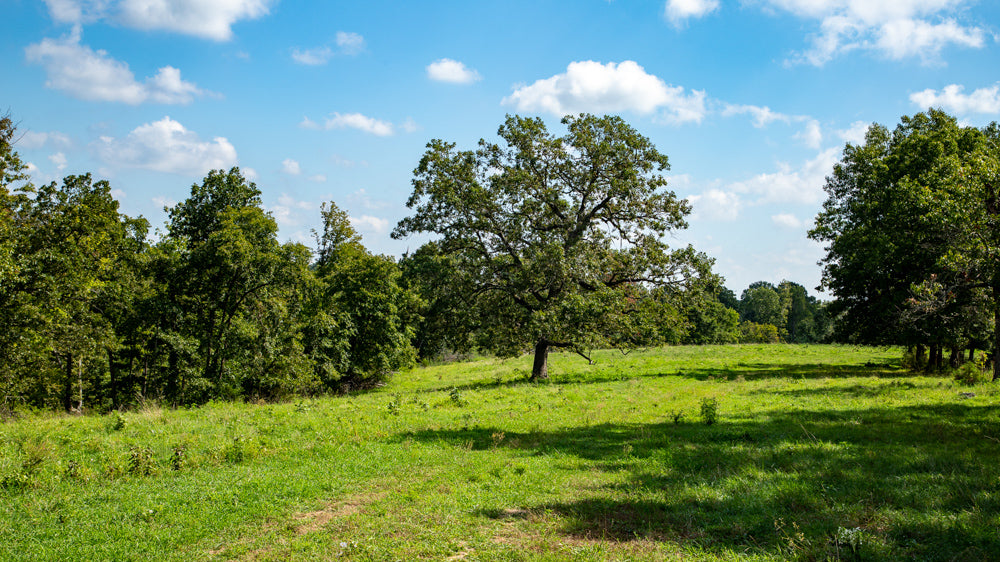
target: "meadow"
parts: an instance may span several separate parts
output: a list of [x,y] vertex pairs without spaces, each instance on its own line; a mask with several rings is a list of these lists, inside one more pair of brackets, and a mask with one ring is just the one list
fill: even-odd
[[995,560],[1000,558],[1000,387],[989,383],[965,387],[948,376],[918,376],[900,368],[900,349],[811,345],[732,345],[597,352],[593,365],[569,353],[550,356],[550,382],[529,383],[530,357],[506,361],[490,359],[423,367],[396,374],[387,386],[365,393],[272,404],[214,403],[174,411],[151,403],[136,411],[82,416],[28,412],[0,424],[0,560],[671,560]]

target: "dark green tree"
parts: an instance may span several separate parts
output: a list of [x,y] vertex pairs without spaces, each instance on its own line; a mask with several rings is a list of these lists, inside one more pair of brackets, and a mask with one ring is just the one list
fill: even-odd
[[542,120],[509,116],[498,132],[502,145],[481,140],[476,151],[456,151],[454,143],[432,140],[414,173],[414,190],[407,204],[415,213],[399,222],[392,235],[397,238],[423,232],[437,234],[440,251],[452,259],[463,283],[456,287],[477,316],[479,346],[508,357],[534,348],[533,379],[547,378],[547,358],[550,348],[565,348],[581,353],[597,345],[635,345],[638,340],[659,332],[644,324],[657,318],[651,288],[679,285],[708,271],[711,261],[689,248],[672,252],[661,239],[667,232],[687,226],[683,218],[690,212],[688,203],[666,189],[667,157],[620,118],[583,115],[563,118],[568,133],[559,137],[548,132]]

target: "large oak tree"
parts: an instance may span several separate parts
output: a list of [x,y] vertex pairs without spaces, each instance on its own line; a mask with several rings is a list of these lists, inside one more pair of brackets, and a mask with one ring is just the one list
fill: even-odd
[[415,233],[432,233],[440,237],[436,244],[455,269],[453,288],[473,313],[479,346],[507,357],[534,348],[533,379],[547,378],[547,356],[550,348],[565,348],[585,355],[585,351],[601,344],[624,347],[656,342],[663,313],[671,311],[655,293],[679,288],[709,275],[710,260],[689,247],[672,251],[662,239],[670,231],[685,228],[690,205],[667,189],[668,157],[619,117],[582,115],[562,119],[569,132],[560,137],[549,132],[542,120],[509,116],[498,132],[502,144],[481,140],[476,150],[456,150],[456,144],[433,139],[414,173],[412,194],[407,204],[415,213],[399,222],[392,236],[399,238]]

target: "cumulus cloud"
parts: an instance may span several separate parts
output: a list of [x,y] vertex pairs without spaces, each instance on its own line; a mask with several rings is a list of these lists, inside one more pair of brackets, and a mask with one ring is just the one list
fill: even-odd
[[378,136],[392,136],[395,132],[395,128],[392,123],[372,118],[359,113],[352,113],[342,114],[335,111],[331,116],[326,119],[322,125],[315,122],[308,118],[306,118],[300,123],[300,127],[310,129],[323,129],[328,130],[349,128],[358,130]]
[[837,131],[837,135],[842,141],[856,145],[860,145],[864,143],[867,132],[870,126],[870,123],[862,121],[855,121],[846,129]]
[[822,130],[819,122],[815,119],[811,119],[806,122],[805,128],[794,136],[794,138],[801,141],[807,147],[818,150],[821,146],[823,138]]
[[282,193],[279,197],[276,205],[270,206],[266,209],[272,214],[279,226],[284,227],[298,226],[307,220],[303,215],[305,211],[311,211],[315,209],[315,205],[311,202],[296,199],[286,193]]
[[923,109],[934,107],[958,114],[993,114],[1000,113],[1000,84],[977,89],[970,94],[964,93],[964,86],[952,83],[941,90],[927,89],[912,94],[908,97],[913,103]]
[[894,60],[916,57],[927,63],[937,62],[943,49],[951,45],[970,48],[981,48],[985,42],[986,32],[982,27],[961,24],[951,16],[958,13],[971,0],[898,0],[877,2],[866,0],[763,0],[769,8],[787,11],[801,18],[818,20],[819,28],[811,37],[811,47],[794,55],[789,62],[801,62],[821,66],[836,57],[855,50],[868,50]]
[[797,229],[801,228],[806,224],[793,215],[784,213],[771,216],[772,222],[777,225],[788,228]]
[[301,168],[299,162],[289,158],[286,158],[282,163],[282,170],[285,174],[292,175],[301,175]]
[[61,171],[65,169],[67,165],[67,159],[64,153],[58,152],[49,156],[49,160],[55,165],[57,170]]
[[359,217],[349,216],[349,221],[353,227],[362,232],[385,233],[388,229],[389,223],[388,219],[367,215],[363,215]]
[[299,64],[315,66],[325,64],[336,55],[355,55],[363,51],[365,43],[363,36],[356,33],[339,31],[336,35],[336,50],[328,45],[324,45],[306,49],[296,48],[292,50],[292,59]]
[[80,43],[80,32],[77,28],[73,33],[61,39],[44,39],[39,43],[30,45],[25,51],[27,60],[43,66],[47,75],[46,86],[84,100],[118,102],[136,105],[146,102],[166,104],[188,104],[197,96],[204,94],[195,84],[182,80],[179,69],[169,66],[161,67],[157,74],[142,82],[138,82],[126,63],[113,59],[103,50],[94,50]]
[[630,111],[641,114],[651,114],[657,111],[663,120],[674,123],[700,122],[706,114],[705,91],[691,91],[686,93],[683,87],[667,85],[664,81],[654,75],[648,74],[642,66],[633,61],[603,64],[593,61],[570,62],[566,72],[519,87],[509,96],[504,98],[502,103],[515,106],[519,111],[548,112],[559,116],[583,112],[602,114]]
[[833,166],[839,159],[839,148],[830,148],[822,152],[813,159],[807,161],[797,170],[786,164],[780,164],[777,172],[759,174],[747,180],[728,185],[730,191],[757,196],[756,203],[767,203],[771,202],[813,204],[821,202],[825,195],[823,188],[826,176],[832,171]]
[[119,24],[136,29],[170,31],[220,41],[232,38],[232,25],[241,20],[258,18],[268,14],[271,6],[276,0],[214,0],[210,2],[199,0],[45,0],[51,17],[57,22],[77,25],[107,19]]
[[99,157],[106,163],[117,166],[145,169],[191,176],[201,176],[213,169],[227,169],[237,164],[238,160],[236,150],[228,140],[219,136],[210,141],[202,141],[196,133],[188,130],[184,126],[167,116],[158,121],[139,126],[121,140],[103,135],[94,147]]
[[712,188],[701,194],[688,196],[687,200],[691,203],[693,211],[692,216],[693,220],[704,218],[725,221],[731,221],[737,218],[743,206],[740,196],[734,192]]
[[701,18],[717,9],[719,5],[718,0],[667,0],[665,7],[665,16],[675,27],[679,27],[692,18]]
[[467,68],[462,62],[446,58],[443,58],[435,61],[426,67],[427,76],[432,80],[451,83],[462,84],[469,84],[480,80],[481,78],[478,72],[472,69]]

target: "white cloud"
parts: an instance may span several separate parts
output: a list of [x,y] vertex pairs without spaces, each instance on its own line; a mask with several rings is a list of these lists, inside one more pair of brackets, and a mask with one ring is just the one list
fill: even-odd
[[469,84],[480,80],[481,78],[478,72],[472,69],[467,68],[462,62],[446,58],[443,58],[435,61],[426,67],[427,76],[432,80],[460,84]]
[[49,160],[56,165],[57,170],[61,171],[65,169],[67,165],[67,159],[65,155],[61,152],[57,152],[49,156]]
[[718,8],[719,4],[718,0],[667,0],[665,7],[665,15],[675,27],[679,27],[685,23],[689,18],[700,18],[710,13]]
[[570,62],[565,73],[539,80],[532,84],[519,87],[509,96],[504,98],[502,103],[515,106],[520,111],[548,112],[559,116],[583,112],[601,114],[630,111],[642,114],[650,114],[660,110],[662,120],[675,123],[700,122],[706,113],[704,91],[685,92],[683,87],[667,85],[663,80],[646,72],[643,67],[632,61],[602,64],[594,61]]
[[699,195],[692,195],[687,198],[693,207],[692,220],[704,218],[725,221],[731,221],[737,218],[743,206],[740,196],[734,192],[717,189],[710,189]]
[[922,109],[932,108],[941,108],[947,111],[960,114],[969,114],[973,113],[986,114],[993,114],[1000,113],[1000,84],[977,89],[970,94],[964,94],[964,85],[952,84],[945,87],[940,91],[929,89],[913,93],[908,97],[911,101]]
[[286,158],[282,163],[282,169],[285,174],[292,175],[301,175],[301,168],[299,162],[289,158]]
[[300,123],[300,127],[310,129],[324,129],[328,130],[350,128],[358,130],[378,136],[390,136],[394,134],[395,129],[392,123],[372,118],[359,113],[354,113],[342,114],[335,111],[331,116],[327,118],[322,126],[307,118]]
[[364,38],[359,34],[351,32],[338,31],[336,35],[336,45],[340,48],[342,53],[348,55],[352,55],[357,54],[364,50],[365,44]]
[[327,177],[325,175],[321,174],[317,174],[315,175],[309,176],[307,179],[312,182],[321,183],[327,181]]
[[871,124],[863,121],[854,121],[847,130],[838,130],[836,134],[842,141],[856,145],[860,145],[864,143],[867,132]]
[[294,48],[291,55],[293,60],[300,64],[313,66],[326,64],[332,58],[337,55],[356,55],[364,49],[365,42],[361,34],[339,31],[336,35],[335,41],[338,48],[334,49],[327,45],[306,49]]
[[878,30],[876,45],[878,49],[892,59],[897,60],[916,56],[928,61],[933,61],[939,58],[941,50],[950,44],[978,49],[984,45],[984,33],[981,29],[962,27],[953,20],[949,20],[936,24],[918,20],[896,20],[885,24]]
[[241,20],[258,18],[268,14],[271,6],[277,0],[45,0],[51,16],[56,22],[74,24],[92,23],[101,19],[108,19],[116,23],[137,29],[169,31],[222,41],[232,38],[232,25]]
[[369,215],[363,215],[359,217],[349,216],[349,221],[357,230],[378,233],[383,233],[388,230],[389,222],[387,219],[376,217]]
[[105,136],[95,143],[95,148],[100,158],[105,162],[113,165],[195,176],[201,176],[213,169],[226,169],[237,164],[238,160],[236,150],[228,140],[219,136],[210,141],[202,141],[199,136],[167,116],[159,121],[142,125],[130,132],[126,138],[120,140]]
[[209,2],[202,0],[122,0],[117,7],[116,20],[130,27],[148,30],[166,30],[221,41],[230,39],[232,35],[231,26],[238,21],[245,19],[255,19],[268,14],[272,0],[213,0]]
[[749,114],[752,118],[754,127],[762,128],[771,123],[777,121],[788,123],[792,120],[788,115],[772,111],[767,105],[763,107],[752,105],[740,105],[726,104],[722,112],[722,116],[727,117],[735,115]]
[[759,174],[748,180],[728,185],[730,191],[740,193],[756,195],[758,198],[755,203],[766,203],[770,202],[789,203],[816,204],[822,201],[825,196],[823,189],[826,177],[832,170],[833,166],[839,159],[839,148],[830,148],[822,152],[815,158],[806,162],[798,169],[793,169],[786,164],[781,164],[777,172]]
[[303,215],[305,211],[311,211],[315,209],[315,205],[311,202],[298,200],[286,193],[282,193],[278,200],[277,205],[271,206],[266,209],[271,212],[280,227],[298,226],[302,224],[307,220]]
[[823,137],[821,127],[818,121],[814,119],[810,119],[806,123],[805,129],[794,135],[794,138],[803,142],[807,147],[818,150],[821,146]]
[[811,37],[812,47],[803,52],[796,54],[790,62],[803,62],[820,66],[836,57],[855,50],[870,50],[894,60],[912,57],[920,58],[925,63],[936,62],[944,48],[950,45],[973,48],[982,48],[986,34],[982,27],[964,25],[946,16],[959,13],[971,0],[763,0],[766,6],[789,12],[799,17],[819,21],[819,29]]
[[308,65],[321,65],[326,63],[329,59],[333,57],[334,53],[333,49],[328,46],[323,46],[310,49],[301,49],[295,48],[292,52],[292,59],[299,64]]
[[37,149],[48,145],[49,146],[61,148],[67,148],[71,146],[72,142],[69,136],[60,132],[37,132],[28,130],[24,132],[17,141],[16,143],[19,148],[32,149]]
[[176,206],[177,201],[173,199],[161,196],[158,196],[151,199],[153,203],[160,207],[165,207],[170,208]]
[[798,229],[803,227],[805,223],[793,215],[784,213],[782,214],[778,214],[771,217],[773,223],[779,226],[795,229]]
[[181,80],[179,70],[170,66],[161,67],[155,76],[148,78],[143,82],[138,82],[126,63],[113,59],[103,50],[95,51],[81,44],[79,28],[62,39],[45,39],[26,48],[26,57],[29,62],[40,64],[45,68],[47,76],[46,86],[85,100],[119,102],[136,105],[146,102],[169,104],[188,104],[195,97],[204,93],[195,84]]

